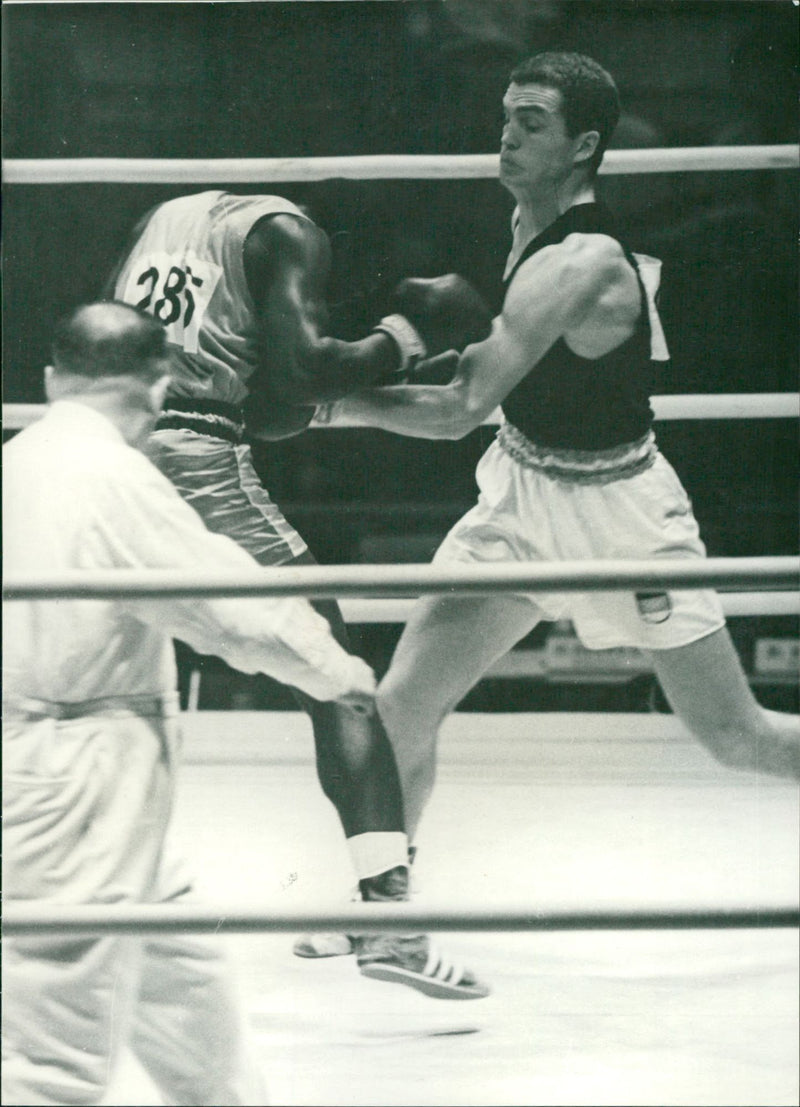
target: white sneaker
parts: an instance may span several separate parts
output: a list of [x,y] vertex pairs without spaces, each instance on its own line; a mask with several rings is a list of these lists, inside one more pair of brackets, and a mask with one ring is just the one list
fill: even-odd
[[374,979],[406,985],[432,998],[462,1000],[486,998],[491,990],[468,969],[446,957],[427,935],[373,934],[360,936],[356,939],[358,968],[362,975]]

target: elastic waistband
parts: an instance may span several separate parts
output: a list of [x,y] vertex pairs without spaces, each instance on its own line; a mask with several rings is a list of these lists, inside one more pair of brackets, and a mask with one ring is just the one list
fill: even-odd
[[189,397],[168,397],[156,423],[156,430],[169,429],[186,429],[238,444],[242,441],[244,433],[244,422],[241,407],[220,401]]
[[111,696],[85,701],[57,702],[28,698],[15,698],[3,702],[3,712],[6,717],[45,717],[61,720],[66,720],[98,715],[115,716],[169,716],[179,713],[179,702],[177,693],[159,696],[147,695]]
[[659,453],[652,429],[637,441],[602,450],[582,450],[536,445],[512,424],[505,422],[497,433],[498,445],[515,461],[552,479],[574,484],[605,484],[633,477],[645,471],[653,465]]

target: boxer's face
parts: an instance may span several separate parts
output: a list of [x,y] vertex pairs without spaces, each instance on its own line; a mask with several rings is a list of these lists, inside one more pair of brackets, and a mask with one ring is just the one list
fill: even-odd
[[587,133],[571,137],[567,133],[562,110],[562,96],[559,90],[536,84],[518,85],[512,82],[503,100],[504,123],[501,144],[500,177],[503,184],[512,191],[522,190],[527,191],[557,187],[569,176],[586,145]]

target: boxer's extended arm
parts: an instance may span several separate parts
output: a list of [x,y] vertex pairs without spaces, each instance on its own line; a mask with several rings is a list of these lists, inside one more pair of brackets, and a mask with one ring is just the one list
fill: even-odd
[[327,235],[312,222],[286,213],[262,220],[249,235],[244,246],[245,273],[258,316],[261,334],[260,369],[248,382],[250,394],[245,411],[250,430],[257,434],[262,426],[272,438],[277,428],[296,433],[308,423],[315,403],[333,397],[338,397],[388,376],[401,364],[397,346],[389,336],[379,331],[357,342],[345,342],[327,335],[328,311],[326,295],[332,255]]
[[641,310],[641,296],[635,273],[618,243],[606,236],[574,234],[560,244],[540,250],[521,266],[509,289],[500,315],[495,319],[488,339],[465,348],[451,383],[441,386],[400,386],[368,389],[320,410],[314,422],[374,427],[413,437],[452,439],[464,437],[500,405],[509,392],[529,373],[560,336],[583,358],[601,357],[631,336]]
[[478,293],[458,274],[402,281],[394,292],[389,315],[376,324],[375,332],[363,339],[349,343],[328,335],[327,284],[331,261],[328,237],[311,222],[286,214],[262,221],[247,238],[244,255],[245,269],[261,325],[261,370],[247,383],[251,394],[244,411],[251,431],[263,437],[281,437],[303,429],[313,412],[309,405],[344,396],[364,387],[412,375],[419,359],[464,347],[489,332],[490,315]]

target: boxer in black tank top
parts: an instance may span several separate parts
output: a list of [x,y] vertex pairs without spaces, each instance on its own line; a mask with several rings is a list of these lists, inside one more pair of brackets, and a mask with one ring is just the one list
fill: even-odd
[[[506,421],[478,466],[479,501],[443,540],[436,561],[493,564],[505,561],[703,557],[705,552],[688,498],[672,468],[655,447],[648,396],[656,363],[668,363],[667,347],[655,304],[661,265],[623,246],[595,195],[595,177],[620,111],[614,80],[593,60],[577,54],[550,53],[532,57],[514,70],[503,103],[505,115],[500,158],[500,181],[517,201],[504,302],[487,339],[466,348],[448,385],[368,389],[331,405],[326,418],[423,438],[456,439],[468,434],[501,405]],[[402,778],[409,831],[413,834],[434,783],[436,735],[442,721],[490,667],[543,619],[571,618],[583,643],[593,649],[625,644],[646,651],[671,706],[695,736],[720,762],[731,767],[800,780],[800,728],[797,717],[765,710],[755,700],[730,639],[717,595],[709,590],[628,593],[424,598],[417,602],[378,694],[378,708],[396,751]]]
[[[537,364],[534,372],[523,378],[503,400],[503,410],[508,421],[536,445],[579,450],[601,450],[640,440],[650,430],[653,420],[649,399],[660,365],[652,358],[650,321],[646,306],[646,292],[640,280],[640,293],[643,310],[630,337],[619,346],[597,359],[584,358],[573,352],[563,336],[558,338]],[[601,204],[585,203],[570,208],[531,242],[511,270],[505,281],[507,287],[522,264],[545,246],[558,244],[571,233],[602,234],[618,240],[610,213]],[[635,256],[623,246],[625,257],[639,275]]]

